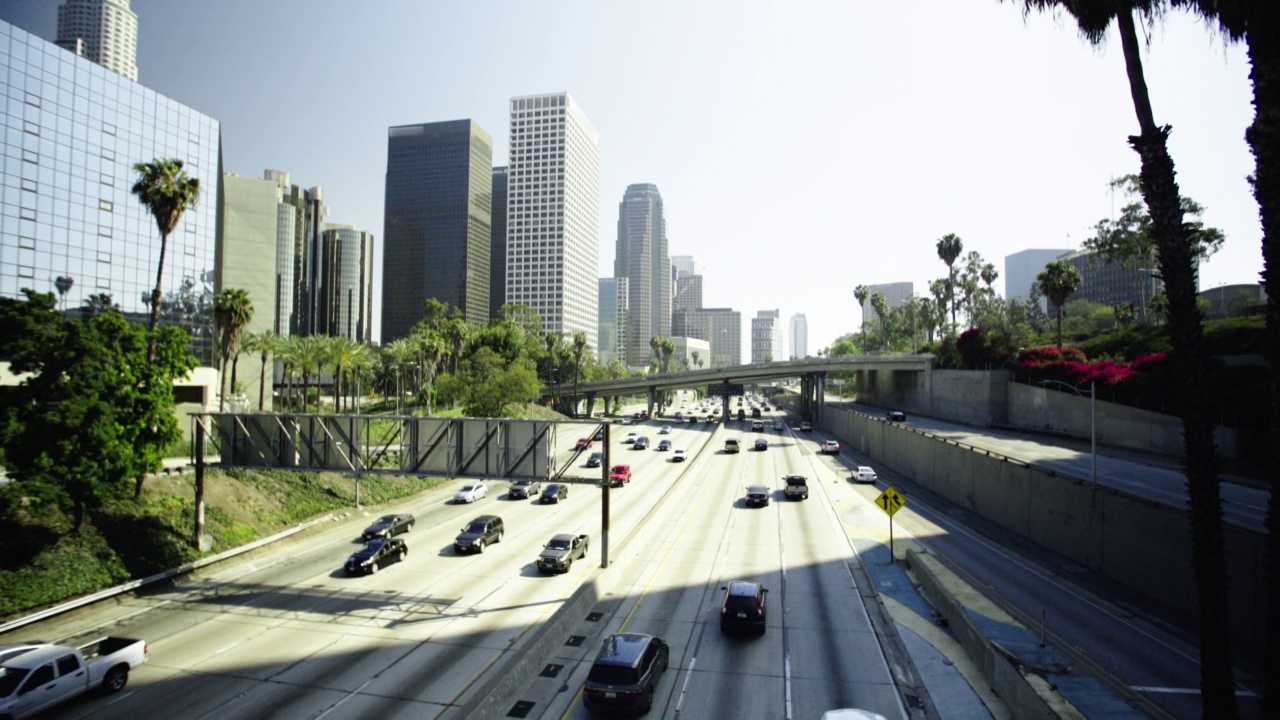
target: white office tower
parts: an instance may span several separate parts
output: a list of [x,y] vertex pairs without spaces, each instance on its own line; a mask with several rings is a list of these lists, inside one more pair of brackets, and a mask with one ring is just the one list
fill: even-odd
[[807,357],[807,321],[806,316],[802,313],[797,313],[792,316],[790,320],[790,357],[800,359]]
[[565,92],[513,98],[510,102],[510,158],[508,170],[506,303],[530,306],[542,319],[544,330],[570,337],[577,331],[585,331],[590,347],[598,349],[599,135],[573,99]]
[[627,332],[627,366],[638,368],[646,366],[652,354],[650,341],[654,336],[666,338],[671,336],[672,301],[672,264],[669,256],[663,200],[654,184],[632,184],[627,188],[619,208],[614,276],[629,278],[630,310]]
[[137,15],[130,10],[129,0],[67,0],[58,7],[57,45],[78,55],[107,68],[133,81],[137,81]]
[[760,310],[752,320],[751,329],[751,363],[756,364],[784,360],[783,330],[780,320],[780,310]]

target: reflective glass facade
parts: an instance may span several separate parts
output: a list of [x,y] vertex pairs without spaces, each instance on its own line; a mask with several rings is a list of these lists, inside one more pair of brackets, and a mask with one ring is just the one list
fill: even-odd
[[493,180],[491,135],[470,119],[389,128],[384,217],[385,228],[381,338],[383,343],[407,336],[412,326],[424,318],[424,301],[431,297],[461,310],[466,321],[482,325],[489,319],[491,223]]
[[145,324],[159,259],[160,237],[154,219],[129,191],[137,177],[133,164],[167,158],[183,159],[187,173],[201,181],[199,205],[185,212],[170,240],[163,275],[161,324],[185,327],[194,336],[192,349],[203,365],[213,365],[212,304],[221,164],[220,127],[215,120],[12,25],[0,21],[0,94],[4,103],[0,119],[0,295],[18,298],[23,288],[55,293],[57,277],[72,281],[60,300],[69,311],[81,307],[90,297],[107,293],[129,318]]

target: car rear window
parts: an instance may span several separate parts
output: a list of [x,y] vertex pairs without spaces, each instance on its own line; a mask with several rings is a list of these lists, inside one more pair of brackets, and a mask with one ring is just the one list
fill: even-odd
[[731,595],[727,597],[726,606],[730,611],[734,611],[755,610],[755,600],[754,596],[747,596]]
[[628,667],[612,665],[595,664],[589,672],[588,681],[606,685],[630,685],[636,683],[636,674],[634,670]]

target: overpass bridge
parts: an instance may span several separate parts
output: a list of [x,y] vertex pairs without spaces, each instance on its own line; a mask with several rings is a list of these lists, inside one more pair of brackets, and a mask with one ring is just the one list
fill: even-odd
[[[800,379],[800,395],[797,410],[801,416],[820,423],[827,375],[831,373],[859,373],[859,379],[873,373],[902,373],[923,374],[922,383],[913,377],[910,384],[929,395],[934,356],[930,354],[915,355],[880,355],[813,358],[713,368],[581,383],[576,386],[563,383],[543,387],[541,393],[544,400],[554,398],[586,401],[586,415],[591,418],[596,398],[643,393],[647,396],[647,410],[652,415],[663,394],[671,390],[686,389],[706,385],[741,385],[783,379]],[[715,393],[726,397],[738,393]]]

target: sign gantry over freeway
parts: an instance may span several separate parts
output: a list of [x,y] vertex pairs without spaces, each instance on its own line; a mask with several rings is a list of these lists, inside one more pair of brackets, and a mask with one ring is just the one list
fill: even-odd
[[707,391],[709,395],[744,395],[744,385],[732,383],[712,383],[707,385]]

